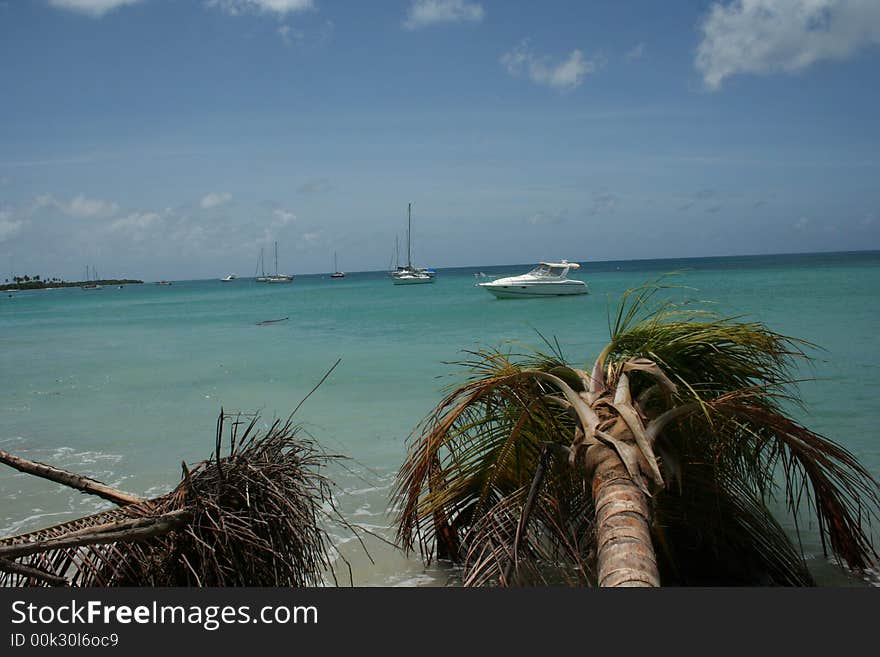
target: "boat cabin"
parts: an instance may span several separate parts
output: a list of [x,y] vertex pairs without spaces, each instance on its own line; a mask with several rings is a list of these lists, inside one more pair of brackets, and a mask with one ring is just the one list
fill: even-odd
[[538,277],[555,278],[562,278],[566,276],[570,269],[578,269],[580,264],[574,263],[570,263],[564,260],[558,263],[550,262],[542,262],[534,269],[529,273],[534,276]]

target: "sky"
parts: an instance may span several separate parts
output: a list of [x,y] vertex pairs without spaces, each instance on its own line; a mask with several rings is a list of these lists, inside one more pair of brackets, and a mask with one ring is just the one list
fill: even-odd
[[21,0],[0,0],[0,280],[25,273],[81,280],[88,265],[102,278],[187,279],[253,275],[262,248],[270,270],[276,240],[280,271],[302,274],[332,271],[334,252],[344,271],[383,270],[392,265],[397,238],[405,254],[407,203],[413,203],[413,261],[422,267],[483,266],[565,258],[582,261],[880,249],[880,3],[876,0],[545,0]]

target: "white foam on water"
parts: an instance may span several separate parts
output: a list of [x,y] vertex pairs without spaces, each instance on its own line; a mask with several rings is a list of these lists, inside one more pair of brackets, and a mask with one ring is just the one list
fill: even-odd
[[48,518],[61,516],[68,517],[71,515],[69,511],[49,513],[39,513],[40,509],[34,509],[37,513],[16,521],[11,524],[4,527],[0,527],[0,535],[5,536],[12,536],[29,531],[34,531],[40,528],[48,526],[54,523],[37,522]]
[[82,465],[98,463],[118,463],[123,460],[123,455],[106,453],[98,451],[82,451],[78,452],[72,447],[57,447],[50,455],[50,458],[59,462],[63,461],[69,463]]
[[[9,470],[0,479],[0,498],[16,502],[16,506],[23,515],[18,517],[9,515],[4,519],[8,524],[0,528],[0,536],[11,536],[37,530],[63,521],[103,511],[114,506],[111,502],[94,496],[85,495],[69,487],[34,477],[26,473]],[[131,479],[130,475],[118,475],[112,468],[123,460],[123,455],[93,450],[79,450],[69,446],[46,448],[25,447],[30,442],[20,435],[0,440],[6,450],[26,458],[96,479],[116,488],[123,489],[125,481]],[[59,510],[48,512],[44,511],[44,507]]]
[[437,577],[428,573],[423,573],[414,575],[391,575],[386,580],[386,585],[393,587],[414,587],[438,585],[441,580]]
[[362,495],[374,492],[379,492],[388,490],[390,487],[390,483],[389,485],[357,489],[343,489],[343,494],[352,496],[357,495]]
[[355,524],[356,527],[360,527],[379,534],[381,535],[382,532],[390,530],[387,525],[383,525],[369,524],[361,522]]

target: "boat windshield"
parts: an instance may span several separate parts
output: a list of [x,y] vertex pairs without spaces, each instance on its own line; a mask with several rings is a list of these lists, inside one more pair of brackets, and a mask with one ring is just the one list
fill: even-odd
[[567,267],[551,266],[544,264],[542,264],[530,271],[530,274],[537,277],[558,278],[564,276],[567,272],[569,268]]

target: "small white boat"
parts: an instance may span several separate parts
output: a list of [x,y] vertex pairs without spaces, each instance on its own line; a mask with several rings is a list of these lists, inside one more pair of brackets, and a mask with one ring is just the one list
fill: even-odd
[[86,290],[98,290],[103,288],[98,282],[97,272],[93,267],[94,279],[91,278],[89,274],[89,268],[87,265],[86,269],[87,279],[85,284],[81,285],[81,289]]
[[424,268],[419,268],[412,265],[411,248],[411,202],[408,206],[407,250],[407,266],[398,266],[391,274],[394,285],[405,285],[433,283],[436,275],[436,270]]
[[255,272],[255,278],[256,282],[267,282],[267,274],[265,273],[264,260],[264,250],[261,246],[260,257],[257,264],[257,269]]
[[418,270],[405,270],[392,273],[393,283],[396,285],[405,285],[416,284],[433,283],[434,281],[433,277],[426,273]]
[[334,272],[329,277],[336,279],[345,277],[345,273],[340,271],[338,268],[336,253],[334,251]]
[[274,283],[274,284],[281,283],[292,283],[294,278],[293,275],[278,272],[277,240],[275,243],[275,273],[270,275],[264,275],[256,278],[257,282]]
[[237,276],[237,275],[233,273],[234,274],[230,274],[220,280],[223,282],[230,282],[236,280]]
[[587,285],[583,281],[566,278],[570,270],[579,268],[579,264],[563,260],[559,262],[542,262],[536,267],[527,273],[522,275],[503,278],[488,282],[478,283],[478,285],[499,298],[541,297],[548,296],[562,296],[584,294],[588,293]]

